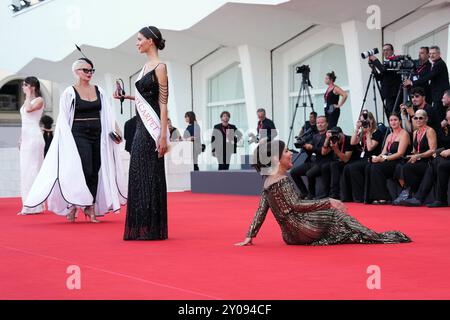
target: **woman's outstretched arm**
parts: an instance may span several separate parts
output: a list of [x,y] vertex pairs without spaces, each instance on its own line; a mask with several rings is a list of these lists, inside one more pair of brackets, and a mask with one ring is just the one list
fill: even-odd
[[269,209],[269,203],[263,191],[261,194],[259,205],[252,222],[246,235],[246,239],[243,242],[235,244],[238,246],[245,246],[251,244],[252,244],[252,240],[258,233],[267,215],[267,213]]

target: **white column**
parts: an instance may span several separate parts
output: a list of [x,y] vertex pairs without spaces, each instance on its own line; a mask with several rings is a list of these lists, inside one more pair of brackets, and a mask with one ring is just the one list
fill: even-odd
[[168,103],[169,117],[171,118],[173,125],[179,129],[181,134],[186,126],[184,118],[185,112],[190,111],[192,107],[191,92],[191,84],[190,65],[178,62],[167,62],[169,85],[169,98]]
[[266,108],[268,118],[273,118],[271,107],[270,60],[270,51],[245,45],[243,45],[238,47],[242,73],[247,112],[247,116],[249,128],[255,127],[257,120],[256,110],[259,108]]
[[[361,58],[361,52],[372,49],[376,47],[382,52],[381,44],[382,38],[381,30],[369,30],[365,23],[357,21],[349,21],[341,24],[344,41],[350,91],[350,98],[353,120],[354,124],[359,116],[359,112],[363,101],[364,95],[371,71],[368,65],[368,61]],[[367,109],[375,114],[372,91],[372,85],[371,85],[364,109]],[[378,94],[377,101],[379,118],[381,122],[383,112],[381,99]]]

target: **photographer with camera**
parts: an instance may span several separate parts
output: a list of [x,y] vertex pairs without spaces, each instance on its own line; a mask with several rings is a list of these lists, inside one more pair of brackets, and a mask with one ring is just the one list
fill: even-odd
[[420,87],[416,87],[411,90],[411,95],[412,105],[408,105],[403,104],[400,106],[402,114],[408,116],[410,121],[405,123],[405,129],[409,132],[413,132],[414,128],[412,124],[412,120],[416,111],[419,110],[425,110],[428,116],[428,125],[437,131],[439,129],[441,122],[439,116],[434,108],[426,103],[426,94],[424,89]]
[[404,156],[406,155],[408,147],[410,143],[410,138],[408,132],[401,127],[401,120],[399,115],[394,113],[389,117],[389,121],[391,132],[388,136],[382,153],[377,156],[372,156],[372,164],[370,167],[370,184],[366,198],[367,202],[373,202],[373,204],[389,204],[392,200],[387,187],[388,178],[393,180],[397,165],[401,163]]
[[259,108],[257,111],[258,122],[257,127],[257,135],[250,133],[249,136],[250,140],[249,143],[259,143],[264,141],[268,143],[278,135],[275,125],[273,121],[266,117],[266,110],[263,108]]
[[340,127],[335,127],[327,132],[322,154],[332,154],[333,159],[322,166],[322,175],[325,187],[325,193],[324,197],[330,197],[336,199],[340,199],[340,178],[345,166],[346,165],[359,158],[359,154],[356,147],[351,145],[351,137],[344,134]]
[[303,136],[306,132],[310,131],[314,134],[318,133],[317,124],[317,113],[313,111],[313,112],[310,113],[309,117],[309,121],[306,121],[299,134],[299,137]]
[[446,64],[441,57],[440,47],[436,46],[432,46],[430,49],[430,59],[432,64],[430,72],[416,80],[406,80],[404,83],[405,86],[422,86],[428,83],[430,84],[433,106],[439,117],[442,121],[445,117],[445,111],[442,107],[442,103],[441,99],[445,91],[450,88],[449,80],[448,69]]
[[373,155],[378,155],[381,153],[384,136],[381,131],[379,131],[374,117],[372,113],[366,110],[363,110],[356,124],[355,131],[351,139],[351,145],[356,146],[361,151],[359,160],[355,161],[344,168],[343,201],[350,202],[353,200],[354,202],[363,203],[365,198],[365,192],[369,177],[368,166]]
[[386,66],[386,62],[394,61],[396,57],[394,54],[394,48],[392,44],[385,44],[383,47],[383,54],[385,62],[381,63],[375,55],[371,55],[368,57],[370,62],[369,63],[370,66],[375,68],[379,71],[375,76],[377,80],[381,82],[381,92],[382,98],[385,102],[386,112],[390,115],[394,109],[398,91],[402,82],[401,77],[396,71],[390,70]]
[[[318,133],[313,136],[311,143],[307,143],[303,145],[303,149],[307,152],[309,156],[306,162],[292,169],[290,173],[293,179],[300,191],[302,199],[303,198],[315,199],[315,190],[316,178],[320,176],[322,171],[322,166],[331,160],[331,156],[328,154],[323,155],[323,148],[326,138],[328,123],[325,116],[319,116],[317,119],[317,123]],[[308,180],[308,189],[305,185],[302,179],[303,176],[306,176]],[[297,142],[295,146],[298,146]]]
[[[416,81],[426,76],[431,70],[430,53],[429,55],[430,50],[429,47],[423,46],[419,50],[418,60],[415,61],[416,66],[411,78],[412,81]],[[432,96],[430,87],[429,82],[425,82],[420,85],[413,86],[412,88],[419,87],[423,88],[425,92],[426,98],[426,102],[430,105],[432,105]]]
[[[327,73],[325,79],[325,83],[328,87],[326,92],[324,96],[325,103],[325,107],[324,112],[329,124],[329,129],[336,127],[338,124],[341,108],[345,103],[348,97],[348,94],[338,86],[334,84],[337,78],[333,70],[331,73]],[[339,98],[342,97],[342,99]]]

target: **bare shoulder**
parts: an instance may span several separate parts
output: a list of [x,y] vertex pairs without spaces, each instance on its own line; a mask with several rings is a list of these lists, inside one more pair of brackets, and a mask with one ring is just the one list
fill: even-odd
[[165,63],[161,63],[156,67],[155,72],[157,76],[157,77],[161,83],[167,82],[167,67]]

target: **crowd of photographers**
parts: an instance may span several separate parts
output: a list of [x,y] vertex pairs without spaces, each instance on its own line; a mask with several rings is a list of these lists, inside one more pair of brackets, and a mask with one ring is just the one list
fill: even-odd
[[[437,46],[420,48],[419,60],[414,61],[407,56],[395,56],[393,46],[387,43],[383,48],[384,61],[380,62],[374,55],[379,51],[375,49],[362,54],[364,58],[368,58],[376,79],[379,81],[381,94],[385,104],[385,112],[388,116],[389,128],[377,122],[372,113],[366,110],[362,111],[351,136],[347,135],[336,125],[335,118],[325,110],[325,116],[319,116],[313,111],[297,139],[296,146],[307,153],[307,160],[291,169],[291,175],[298,187],[302,197],[306,199],[319,199],[329,197],[351,202],[413,206],[445,207],[449,205],[447,200],[450,171],[450,88],[448,70]],[[329,98],[330,93],[339,95],[340,91],[331,86],[325,95],[325,103]],[[316,181],[320,176],[321,188],[316,188]],[[340,108],[339,97],[335,98],[335,105]],[[333,73],[326,76],[336,80]]]

